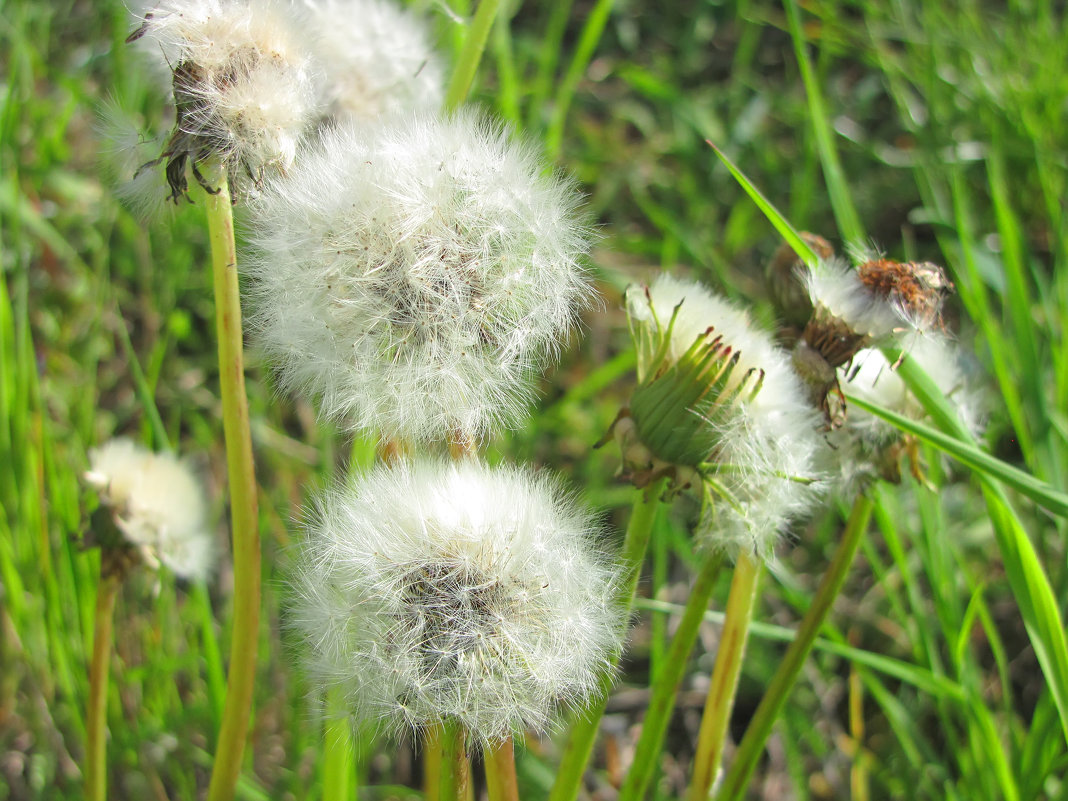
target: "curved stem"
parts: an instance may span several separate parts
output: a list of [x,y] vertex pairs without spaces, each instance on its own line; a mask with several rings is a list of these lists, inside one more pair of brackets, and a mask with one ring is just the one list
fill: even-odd
[[634,759],[619,793],[619,801],[639,801],[643,798],[653,775],[660,756],[664,737],[675,705],[678,689],[712,595],[723,559],[722,553],[717,551],[708,555],[703,563],[691,589],[683,615],[660,670],[651,687],[651,695],[636,748]]
[[515,765],[513,740],[510,736],[497,746],[484,752],[485,772],[488,796],[488,801],[518,801],[518,789]]
[[84,775],[84,793],[87,801],[105,801],[107,785],[106,754],[106,714],[114,609],[121,582],[120,575],[106,568],[107,554],[102,554],[102,566],[95,607],[94,632],[89,679],[89,697],[87,713],[87,730],[86,763]]
[[[611,671],[603,675],[596,702],[574,719],[548,801],[574,801],[578,794],[582,781],[615,678]],[[635,594],[645,556],[666,480],[662,478],[640,492],[634,503],[621,551],[621,559],[625,572],[618,596],[622,609],[620,614],[629,614]]]
[[249,726],[258,647],[261,577],[257,501],[248,408],[244,377],[241,314],[231,201],[224,172],[220,169],[217,194],[204,194],[212,256],[222,406],[230,498],[234,569],[233,624],[226,698],[208,794],[208,801],[229,801],[233,796],[242,761]]
[[735,695],[755,600],[756,590],[763,563],[744,551],[739,555],[735,568],[725,614],[725,620],[707,697],[694,760],[694,767],[687,801],[706,801],[719,766]]
[[448,87],[444,105],[448,111],[454,111],[460,107],[469,93],[491,29],[498,10],[500,0],[482,0],[474,17]]
[[800,625],[796,636],[789,646],[753,716],[740,743],[732,764],[716,797],[718,801],[744,798],[750,778],[762,753],[773,726],[785,702],[844,583],[871,515],[873,502],[865,493],[856,498],[842,538],[822,579],[815,596]]

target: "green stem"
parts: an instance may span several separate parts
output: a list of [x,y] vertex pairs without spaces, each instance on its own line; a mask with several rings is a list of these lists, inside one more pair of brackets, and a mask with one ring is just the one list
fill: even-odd
[[458,721],[448,720],[443,722],[441,730],[441,759],[438,801],[467,801],[469,785],[469,763],[466,750],[466,733],[462,725]]
[[712,595],[723,559],[722,553],[717,551],[706,557],[692,587],[683,615],[660,670],[651,687],[651,695],[632,763],[619,794],[619,801],[640,801],[644,796],[660,757],[664,736],[674,708],[678,689]]
[[424,801],[439,801],[438,796],[441,778],[443,726],[438,724],[428,727],[425,731],[423,737],[423,779]]
[[327,691],[326,706],[326,720],[323,732],[323,784],[322,797],[323,801],[346,801],[351,798],[355,768],[352,729],[344,700],[344,694],[334,687]]
[[843,586],[870,518],[874,503],[865,493],[856,498],[842,538],[816,592],[815,596],[800,625],[795,639],[791,642],[742,738],[732,764],[716,797],[718,801],[744,798],[746,788],[774,725],[814,644],[818,634]]
[[500,4],[500,0],[482,0],[475,15],[449,84],[444,104],[447,111],[456,111],[465,100],[470,90],[490,32]]
[[[548,801],[574,801],[577,797],[607,703],[609,694],[615,682],[614,672],[609,671],[602,678],[596,701],[573,721],[553,786]],[[666,481],[661,479],[640,491],[634,503],[620,555],[625,573],[619,591],[621,614],[628,614],[632,606],[644,559]]]
[[739,556],[735,568],[725,614],[726,616],[708,692],[694,760],[694,768],[687,801],[706,801],[718,770],[734,700],[755,600],[757,585],[763,563],[753,556],[743,551]]
[[233,625],[226,697],[208,794],[208,801],[228,801],[232,799],[240,770],[249,727],[258,648],[261,579],[257,500],[247,399],[244,381],[242,326],[231,200],[224,171],[219,170],[217,194],[204,194],[212,256],[220,380],[230,499],[234,571],[233,605]]
[[493,748],[484,751],[485,772],[488,797],[488,801],[519,801],[518,788],[515,766],[513,739],[509,737]]
[[95,607],[94,634],[90,667],[87,725],[86,763],[84,775],[84,792],[86,801],[104,801],[107,794],[106,745],[106,714],[114,609],[122,577],[106,568],[106,554],[102,554],[102,566]]

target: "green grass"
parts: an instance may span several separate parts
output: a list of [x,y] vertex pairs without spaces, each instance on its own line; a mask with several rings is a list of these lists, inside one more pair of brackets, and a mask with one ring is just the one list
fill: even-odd
[[[974,376],[989,388],[986,435],[973,446],[933,416],[922,436],[971,459],[966,470],[923,445],[928,481],[879,486],[870,529],[841,597],[783,713],[750,792],[784,782],[793,798],[849,797],[851,772],[873,798],[1054,799],[1068,796],[1063,632],[1048,629],[1068,605],[1067,522],[1059,511],[1068,487],[1068,231],[1062,203],[1068,184],[1068,131],[1063,120],[1068,42],[1062,13],[1051,3],[810,2],[800,7],[745,1],[672,9],[636,4],[567,0],[549,5],[501,3],[473,97],[515,124],[580,181],[603,237],[592,261],[606,300],[549,378],[529,427],[492,443],[490,458],[528,460],[561,471],[602,511],[617,542],[633,495],[616,477],[618,453],[593,447],[624,401],[634,375],[619,290],[662,269],[692,273],[773,321],[761,273],[780,236],[706,143],[712,140],[795,227],[824,234],[837,245],[869,235],[890,255],[943,263],[957,288],[947,324],[975,355]],[[159,131],[164,101],[123,42],[131,24],[121,2],[0,2],[0,648],[0,799],[79,797],[88,658],[98,557],[76,543],[89,515],[79,478],[91,446],[119,433],[190,456],[208,485],[224,543],[225,475],[206,235],[201,208],[181,206],[147,226],[118,203],[101,173],[93,118],[108,95]],[[204,588],[141,573],[120,593],[108,715],[112,797],[193,798],[207,786],[229,646],[230,574],[227,566]],[[309,404],[276,397],[268,373],[252,353],[249,386],[264,538],[264,600],[255,726],[239,798],[316,798],[323,779],[322,720],[281,634],[283,581],[302,503],[351,459],[351,439],[317,422]],[[730,734],[737,742],[817,584],[844,524],[844,511],[832,508],[795,531],[763,587]],[[643,688],[662,658],[697,564],[685,533],[695,510],[682,502],[656,525],[651,563],[622,685]],[[684,702],[673,719],[652,796],[678,798],[697,731]],[[522,798],[544,799],[553,780],[560,739],[521,753],[519,775]],[[397,785],[419,786],[392,744],[368,768],[364,798],[404,797]],[[698,687],[711,669],[716,618],[706,624],[683,689]],[[625,754],[642,711],[621,701],[605,727]],[[436,13],[443,49],[463,43],[450,20]],[[847,713],[851,697],[863,711],[864,733],[858,744]],[[591,787],[609,781],[604,750],[597,750]],[[720,611],[727,597],[725,576],[712,604]]]

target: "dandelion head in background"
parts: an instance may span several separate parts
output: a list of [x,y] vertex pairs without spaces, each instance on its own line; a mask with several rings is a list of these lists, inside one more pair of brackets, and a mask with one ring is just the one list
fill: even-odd
[[557,353],[592,292],[582,262],[589,238],[577,212],[579,197],[570,183],[545,174],[531,149],[511,142],[505,132],[467,113],[446,119],[421,114],[399,124],[327,129],[284,179],[273,181],[255,205],[251,230],[254,325],[285,389],[319,396],[323,415],[409,442],[443,439],[455,432],[474,439],[519,420],[533,396],[532,379]]
[[[833,450],[833,465],[827,472],[837,475],[841,491],[848,495],[862,490],[876,478],[896,483],[901,480],[900,461],[903,453],[907,456],[913,476],[923,479],[919,453],[912,439],[885,421],[852,405],[841,427],[827,434]],[[973,435],[979,435],[983,427],[983,400],[973,376],[975,372],[958,344],[943,334],[932,331],[914,341],[904,358],[916,360],[955,409],[959,418]],[[851,369],[840,369],[841,386],[845,393],[915,420],[926,418],[925,409],[911,393],[892,365],[879,350],[861,350],[854,358]]]
[[805,277],[813,312],[793,352],[794,366],[808,388],[811,400],[820,406],[832,427],[840,425],[845,416],[836,372],[839,367],[848,366],[859,350],[897,340],[907,344],[918,334],[941,327],[941,309],[945,296],[952,287],[939,268],[929,263],[901,263],[879,257],[857,254],[861,263],[856,269],[839,260],[821,260],[806,272]]
[[258,184],[267,172],[286,169],[293,162],[298,142],[317,112],[317,91],[310,59],[302,47],[288,5],[270,0],[163,0],[143,14],[141,23],[126,41],[135,42],[170,75],[177,117],[175,128],[158,158],[142,167],[142,171],[163,162],[173,201],[187,195],[187,166],[207,191],[214,191],[198,168],[208,158],[217,157],[234,179],[250,177]]
[[638,384],[625,411],[615,425],[615,434],[623,449],[625,468],[636,485],[643,486],[665,475],[679,488],[692,483],[701,486],[704,508],[698,532],[705,544],[732,552],[744,549],[759,557],[767,556],[790,519],[807,511],[820,495],[814,456],[821,445],[815,411],[806,403],[803,387],[791,368],[789,356],[774,345],[770,337],[753,326],[747,314],[696,283],[661,275],[650,287],[633,287],[627,294],[631,331],[638,350]]
[[356,121],[366,121],[382,116],[392,116],[418,110],[438,110],[444,99],[444,71],[440,60],[432,48],[429,26],[412,12],[389,0],[308,0],[303,21],[310,47],[324,74],[322,105],[336,119],[350,118]]
[[[117,439],[89,451],[90,467],[84,476],[86,483],[97,491],[102,505],[110,511],[113,522],[124,539],[124,543],[98,543],[116,552],[128,549],[153,567],[161,562],[178,576],[190,580],[205,578],[212,570],[216,556],[215,545],[206,521],[206,503],[203,489],[189,468],[172,455],[152,452],[126,439]],[[103,532],[91,532],[98,538]]]
[[617,571],[595,547],[592,519],[550,480],[518,468],[489,467],[474,460],[459,462],[420,461],[375,469],[326,494],[310,527],[293,579],[295,601],[289,615],[291,627],[302,638],[301,653],[313,675],[344,692],[356,719],[375,721],[388,731],[420,730],[448,719],[461,723],[475,741],[486,745],[527,729],[546,730],[559,706],[581,708],[594,696],[620,647],[626,618],[615,603]]

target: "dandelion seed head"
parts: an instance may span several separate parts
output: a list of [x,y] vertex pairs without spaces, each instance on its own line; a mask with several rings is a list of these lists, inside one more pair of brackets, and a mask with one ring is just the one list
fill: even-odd
[[290,624],[303,640],[302,652],[311,671],[327,684],[343,688],[356,718],[375,721],[392,732],[424,728],[448,717],[460,721],[476,741],[485,744],[527,729],[546,730],[560,704],[578,709],[593,697],[621,644],[625,617],[614,603],[618,575],[594,544],[591,518],[546,478],[515,468],[492,468],[471,460],[458,463],[420,461],[379,468],[327,494],[320,505],[299,558]]
[[337,117],[365,121],[381,116],[392,116],[422,109],[435,110],[441,107],[444,96],[444,71],[440,60],[432,48],[429,27],[410,11],[388,0],[308,0],[305,24],[313,51],[324,72],[322,105]]
[[117,526],[132,546],[149,549],[151,554],[182,578],[197,579],[206,577],[214,565],[216,550],[206,522],[206,504],[202,488],[188,467],[172,455],[154,453],[126,439],[117,439],[89,451],[90,467],[84,476],[86,483],[98,491],[102,503],[111,508]]
[[532,399],[532,377],[554,357],[592,293],[581,260],[588,246],[588,232],[578,219],[576,194],[569,183],[543,174],[534,153],[471,114],[446,119],[417,114],[399,125],[345,126],[325,131],[286,178],[273,181],[255,207],[251,241],[257,254],[249,268],[255,279],[253,325],[266,352],[277,364],[282,387],[319,396],[324,415],[401,439],[427,442],[457,430],[475,438],[517,421]]
[[298,40],[291,6],[272,0],[163,0],[143,14],[141,26],[131,37],[171,77],[178,114],[176,131],[166,149],[188,152],[196,162],[210,153],[220,156],[233,172],[238,165],[258,180],[265,170],[284,170],[292,163],[298,142],[317,110],[316,72]]

